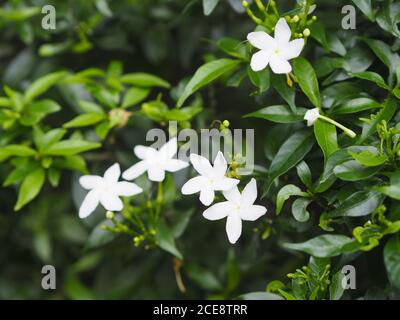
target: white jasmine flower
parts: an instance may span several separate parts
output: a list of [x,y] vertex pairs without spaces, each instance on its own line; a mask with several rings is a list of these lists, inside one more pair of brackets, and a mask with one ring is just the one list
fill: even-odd
[[242,220],[247,221],[254,221],[266,213],[267,209],[263,206],[253,204],[257,197],[257,188],[255,179],[253,177],[250,182],[245,187],[241,194],[236,186],[228,191],[223,191],[224,197],[229,201],[222,202],[215,204],[203,212],[204,217],[209,220],[218,220],[227,217],[226,228],[226,232],[230,243],[234,244],[240,237],[242,230]]
[[238,184],[239,180],[231,178],[225,176],[227,169],[227,163],[221,151],[219,151],[214,161],[214,165],[213,167],[206,158],[196,154],[190,154],[190,160],[194,168],[201,175],[191,179],[184,184],[182,188],[182,194],[186,195],[200,192],[200,201],[207,206],[213,202],[215,194],[215,191],[227,191]]
[[318,108],[314,108],[314,109],[309,110],[305,113],[304,120],[307,120],[307,126],[312,126],[315,122],[320,116]]
[[304,46],[304,39],[297,39],[290,41],[291,35],[291,31],[285,19],[284,18],[280,18],[275,26],[274,38],[265,32],[261,31],[252,32],[247,35],[248,41],[255,47],[260,50],[252,56],[250,65],[253,71],[262,71],[269,63],[273,72],[277,74],[287,74],[291,72],[292,68],[288,61],[299,56]]
[[125,171],[123,173],[123,178],[127,180],[133,180],[142,174],[147,171],[149,180],[159,182],[164,180],[165,176],[165,171],[174,172],[181,170],[189,165],[187,162],[173,158],[178,151],[177,138],[172,138],[158,150],[154,148],[139,145],[134,148],[134,152],[137,157],[142,160]]
[[116,163],[109,168],[104,172],[104,177],[93,175],[87,175],[80,177],[79,182],[82,187],[87,190],[90,190],[86,196],[79,209],[79,218],[86,218],[95,210],[99,203],[108,211],[121,211],[123,208],[123,203],[119,197],[122,196],[132,196],[142,192],[142,189],[133,183],[122,181],[118,182],[121,172],[120,167],[118,163]]

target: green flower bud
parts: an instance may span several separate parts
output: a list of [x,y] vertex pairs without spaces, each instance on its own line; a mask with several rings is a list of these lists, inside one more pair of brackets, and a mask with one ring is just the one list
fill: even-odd
[[113,219],[115,215],[113,214],[115,213],[111,211],[107,211],[106,214],[106,218],[111,220],[112,219]]
[[303,35],[306,37],[310,36],[311,33],[309,29],[307,28],[303,30]]

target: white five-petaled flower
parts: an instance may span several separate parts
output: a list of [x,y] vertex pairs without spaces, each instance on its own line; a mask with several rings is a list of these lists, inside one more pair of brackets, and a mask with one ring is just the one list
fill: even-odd
[[227,201],[215,204],[203,212],[204,217],[209,220],[218,220],[227,217],[226,226],[226,232],[230,243],[234,244],[240,237],[242,230],[242,220],[247,221],[254,221],[266,213],[267,209],[265,207],[258,205],[253,205],[257,197],[257,188],[255,179],[253,177],[250,182],[245,187],[241,194],[236,186],[228,191],[224,191],[223,194]]
[[238,184],[239,180],[231,178],[225,176],[227,169],[227,163],[221,151],[219,151],[214,161],[213,167],[208,160],[200,155],[194,154],[190,154],[190,160],[194,168],[200,175],[191,179],[184,184],[182,188],[182,194],[186,195],[200,192],[200,201],[207,206],[213,202],[215,194],[215,191],[227,191]]
[[178,151],[177,138],[172,138],[158,150],[154,148],[139,145],[134,148],[134,152],[141,161],[130,167],[130,168],[123,172],[123,178],[127,180],[133,180],[142,174],[147,171],[149,180],[161,182],[165,177],[165,171],[174,172],[181,170],[189,165],[187,162],[173,158]]
[[318,108],[314,108],[310,110],[309,110],[305,113],[304,120],[307,120],[307,126],[312,126],[319,117],[320,116]]
[[248,41],[255,47],[260,50],[252,56],[250,65],[253,71],[262,71],[269,63],[273,72],[277,74],[287,74],[291,72],[292,68],[288,61],[299,56],[304,46],[304,39],[297,39],[290,41],[291,35],[291,31],[285,19],[284,18],[280,18],[275,26],[274,38],[265,32],[261,31],[251,32],[247,36]]
[[93,175],[87,175],[80,177],[79,182],[84,189],[90,190],[86,196],[79,209],[79,218],[86,218],[95,210],[99,203],[108,211],[121,211],[123,208],[123,203],[119,197],[122,196],[132,196],[142,192],[142,189],[136,185],[136,184],[124,181],[118,181],[121,173],[120,167],[118,163],[116,163],[109,168],[104,172],[104,177]]

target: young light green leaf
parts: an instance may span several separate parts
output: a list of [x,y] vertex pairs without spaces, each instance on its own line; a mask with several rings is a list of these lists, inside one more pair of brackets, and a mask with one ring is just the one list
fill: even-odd
[[124,83],[130,84],[135,86],[144,87],[153,87],[170,88],[170,84],[166,81],[158,77],[151,74],[145,73],[129,73],[131,74],[126,74],[120,77],[120,81]]
[[67,122],[62,126],[65,128],[70,128],[83,127],[93,125],[105,119],[107,117],[103,114],[97,113],[86,113],[77,116],[73,119]]
[[149,94],[151,89],[147,88],[143,88],[133,87],[127,91],[122,102],[122,108],[126,108],[137,104],[144,100]]
[[64,156],[73,155],[94,149],[101,147],[100,143],[86,141],[84,140],[68,139],[70,140],[65,140],[53,143],[44,150],[42,154],[57,156]]
[[26,104],[32,101],[32,100],[40,95],[46,91],[51,87],[59,83],[62,78],[66,75],[66,71],[59,71],[61,72],[57,72],[51,73],[39,78],[36,80],[29,86],[25,92],[24,97],[24,103]]
[[368,150],[361,151],[360,153],[352,152],[354,151],[349,150],[348,152],[356,161],[364,166],[369,167],[379,166],[382,165],[388,160],[386,155],[382,154],[375,154]]
[[31,201],[37,196],[41,189],[43,185],[45,178],[45,172],[43,168],[39,168],[27,175],[23,181],[20,187],[18,195],[18,199],[14,209],[16,211],[20,210],[24,206]]

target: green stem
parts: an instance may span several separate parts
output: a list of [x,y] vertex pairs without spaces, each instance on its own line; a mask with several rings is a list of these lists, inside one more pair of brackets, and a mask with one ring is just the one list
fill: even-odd
[[311,1],[310,0],[306,0],[305,12],[304,13],[302,19],[302,23],[301,21],[302,26],[305,26],[307,21],[307,18],[309,11],[311,3]]
[[319,115],[319,118],[336,126],[344,131],[344,133],[352,138],[354,138],[356,135],[356,133],[350,129],[349,129],[341,124],[330,118],[322,115]]
[[163,186],[162,182],[159,182],[158,185],[157,193],[156,204],[156,212],[155,221],[157,224],[160,214],[161,210],[161,206],[163,202]]

